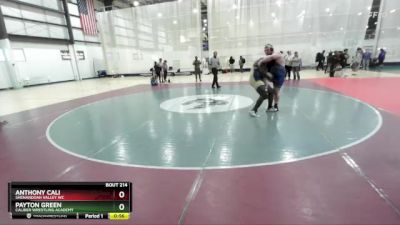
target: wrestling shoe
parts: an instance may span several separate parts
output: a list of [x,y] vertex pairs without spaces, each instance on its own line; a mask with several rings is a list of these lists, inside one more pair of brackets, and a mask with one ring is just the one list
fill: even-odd
[[256,112],[252,110],[250,112],[249,110],[249,115],[253,117],[261,117],[257,114],[256,113]]

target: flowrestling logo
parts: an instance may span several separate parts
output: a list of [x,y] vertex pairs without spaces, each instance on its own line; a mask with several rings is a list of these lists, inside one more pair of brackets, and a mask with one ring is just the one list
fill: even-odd
[[196,109],[204,109],[208,107],[220,106],[227,105],[230,103],[229,101],[225,100],[218,99],[213,97],[198,97],[198,98],[184,102],[182,105],[191,107],[187,109],[189,110]]
[[238,95],[218,94],[214,95],[210,94],[211,95],[199,95],[187,96],[171,99],[163,102],[160,106],[163,109],[167,111],[183,113],[211,113],[229,111],[235,110],[243,108],[250,106],[253,102],[250,98],[243,96]]

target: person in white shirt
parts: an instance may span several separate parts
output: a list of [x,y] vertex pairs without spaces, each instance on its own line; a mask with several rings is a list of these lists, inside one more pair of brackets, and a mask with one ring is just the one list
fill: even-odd
[[300,76],[299,72],[302,64],[302,61],[299,55],[298,54],[297,50],[294,54],[293,58],[292,58],[291,62],[293,73],[294,78],[292,79],[296,80],[296,77],[299,81],[300,80]]
[[[361,48],[357,48],[355,56],[353,59],[352,65],[351,67],[353,72],[356,72],[358,71],[362,61],[363,57],[363,50]],[[355,75],[354,73],[352,74]]]
[[290,81],[290,79],[292,67],[291,63],[292,57],[291,51],[287,51],[287,53],[284,57],[285,64],[286,74],[286,75]]
[[167,82],[168,69],[167,60],[164,60],[163,64],[162,65],[163,77],[163,81],[164,83]]
[[215,51],[213,52],[213,56],[214,57],[210,58],[209,62],[213,76],[212,88],[215,88],[215,85],[217,88],[221,88],[221,87],[218,83],[218,70],[220,67],[220,62],[218,57],[217,59],[217,51]]

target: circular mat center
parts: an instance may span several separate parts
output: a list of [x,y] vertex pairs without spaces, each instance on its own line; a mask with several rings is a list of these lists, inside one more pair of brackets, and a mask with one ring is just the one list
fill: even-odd
[[199,86],[156,90],[107,99],[79,107],[60,116],[49,125],[47,135],[49,141],[59,149],[73,155],[89,160],[116,165],[152,168],[187,169],[208,169],[242,167],[266,165],[289,162],[315,157],[334,152],[356,144],[373,135],[381,125],[381,116],[377,110],[365,103],[333,92],[291,87],[284,87],[281,92],[280,111],[276,113],[265,113],[266,100],[258,110],[259,118],[250,117],[248,112],[259,97],[255,90],[247,85],[226,85],[220,90],[212,90],[208,87]]

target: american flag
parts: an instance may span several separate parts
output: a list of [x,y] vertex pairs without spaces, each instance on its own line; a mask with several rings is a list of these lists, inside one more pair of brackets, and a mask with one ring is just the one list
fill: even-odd
[[88,35],[97,35],[97,29],[95,12],[93,2],[93,0],[77,0],[80,17],[81,26],[83,30],[84,33]]

